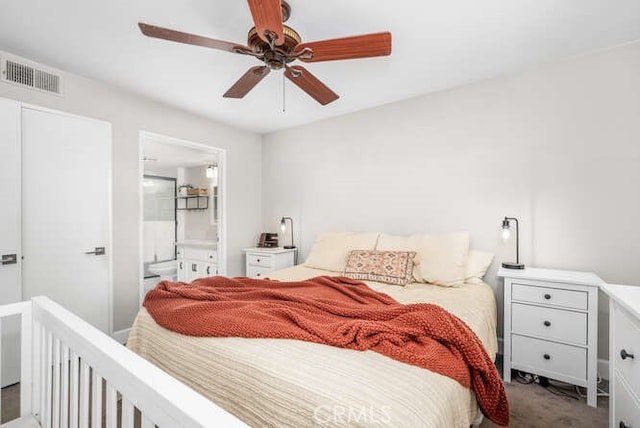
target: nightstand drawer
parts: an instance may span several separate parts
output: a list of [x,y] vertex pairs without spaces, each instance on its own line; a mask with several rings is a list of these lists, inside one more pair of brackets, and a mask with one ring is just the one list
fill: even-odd
[[541,287],[514,283],[512,286],[512,299],[519,301],[528,302],[575,309],[588,310],[588,293],[584,291],[562,289],[547,287]]
[[512,332],[518,334],[534,336],[582,345],[587,345],[587,314],[559,309],[514,303],[512,305]]
[[620,379],[618,374],[616,374],[614,388],[615,388],[614,397],[614,427],[624,426],[633,427],[638,426],[633,424],[640,422],[640,405],[632,395],[625,382]]
[[512,353],[512,367],[544,375],[564,381],[569,379],[585,381],[587,372],[587,353],[585,348],[576,347],[537,339],[520,336],[514,334],[511,339]]
[[615,366],[630,385],[632,385],[636,394],[640,397],[640,328],[628,318],[626,314],[621,309],[614,312],[614,319],[615,330],[614,337],[614,350],[612,350],[612,357],[615,358]]
[[269,267],[248,266],[247,269],[247,274],[246,272],[247,277],[256,278],[264,278],[268,277],[269,273],[273,271],[270,267]]
[[247,254],[247,264],[251,266],[267,267],[272,268],[274,265],[274,259],[272,255],[254,254]]

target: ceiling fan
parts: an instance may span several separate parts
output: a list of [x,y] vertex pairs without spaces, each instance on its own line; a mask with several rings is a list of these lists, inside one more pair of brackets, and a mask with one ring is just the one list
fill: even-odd
[[303,43],[299,34],[293,29],[283,24],[289,17],[292,9],[285,0],[247,0],[255,25],[249,30],[247,45],[214,39],[142,23],[138,24],[143,34],[150,37],[216,49],[234,53],[253,56],[265,64],[250,68],[223,96],[229,98],[242,98],[273,70],[284,70],[284,76],[321,104],[326,106],[340,97],[302,66],[289,64],[296,60],[310,63],[314,62],[386,56],[391,54],[391,32],[385,32]]

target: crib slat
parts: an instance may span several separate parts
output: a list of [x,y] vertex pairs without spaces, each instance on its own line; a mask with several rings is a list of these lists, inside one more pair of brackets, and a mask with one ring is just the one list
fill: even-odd
[[[38,372],[37,364],[27,365],[29,364],[21,364],[21,372],[20,376],[21,380],[20,391],[20,417],[26,417],[32,413],[37,414],[38,412],[36,401],[32,397],[34,387],[32,390],[34,378],[34,372]],[[30,355],[37,361],[35,355],[40,355],[32,352],[32,348],[36,343],[33,339],[33,325],[31,304],[25,304],[21,316],[21,350],[20,352],[21,358],[24,362],[24,356]],[[38,352],[37,345],[35,351]]]
[[53,370],[52,397],[52,422],[51,426],[54,428],[60,428],[60,383],[61,379],[60,366],[61,363],[60,358],[60,342],[58,338],[54,336],[53,347]]
[[107,382],[106,391],[106,400],[105,404],[106,420],[106,428],[117,428],[117,393],[116,389],[112,386],[110,382]]
[[133,428],[134,416],[134,408],[131,402],[127,398],[123,397],[122,400],[122,413],[121,428]]
[[70,419],[69,428],[78,428],[79,414],[79,358],[77,354],[72,351],[71,354],[70,385]]
[[45,344],[45,372],[44,396],[45,396],[43,411],[44,421],[43,427],[51,427],[52,419],[51,411],[52,401],[52,349],[53,341],[51,332],[45,330],[46,341]]
[[141,428],[155,428],[155,424],[144,414],[142,414],[142,421]]
[[61,385],[61,402],[60,421],[61,427],[65,428],[69,426],[69,411],[68,413],[69,405],[69,383],[70,379],[69,364],[69,348],[66,344],[62,344],[61,354],[62,358]]
[[[32,398],[33,414],[38,422],[42,424],[41,415],[41,394],[42,376],[41,372],[42,368],[42,345],[41,341],[42,333],[42,328],[39,322],[33,321],[33,334],[32,338],[33,342],[33,349],[31,353],[33,360],[33,388],[31,388]],[[23,343],[24,347],[22,348],[21,355],[29,355],[29,351],[24,349],[29,345]],[[22,394],[22,384],[21,386],[21,396]],[[21,414],[22,412],[22,405],[21,407]]]
[[99,428],[102,424],[102,377],[96,372],[95,368],[92,368],[92,378],[91,411],[92,420],[91,427],[94,428]]
[[80,403],[79,420],[79,428],[89,428],[89,399],[90,391],[89,387],[90,379],[90,368],[88,364],[81,359],[80,383],[79,388],[79,392],[80,396],[79,399]]

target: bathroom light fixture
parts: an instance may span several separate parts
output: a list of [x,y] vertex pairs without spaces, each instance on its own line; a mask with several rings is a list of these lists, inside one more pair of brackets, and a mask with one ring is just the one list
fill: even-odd
[[292,249],[296,248],[293,241],[293,222],[291,217],[283,217],[281,218],[280,227],[282,232],[285,232],[287,228],[286,222],[288,219],[291,225],[290,227],[291,239],[291,245],[288,246],[286,245],[283,246],[284,249]]
[[524,269],[524,264],[519,263],[519,226],[517,218],[511,217],[504,217],[502,224],[502,238],[506,241],[510,236],[511,231],[510,224],[511,220],[515,221],[516,243],[516,262],[503,262],[502,267],[510,269]]
[[206,170],[206,177],[211,179],[217,176],[218,170],[218,166],[216,165],[209,165]]

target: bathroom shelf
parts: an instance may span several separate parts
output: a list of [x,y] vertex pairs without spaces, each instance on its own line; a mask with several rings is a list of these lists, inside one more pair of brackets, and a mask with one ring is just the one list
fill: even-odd
[[209,195],[192,195],[190,196],[179,196],[175,198],[177,202],[176,207],[177,210],[185,210],[189,211],[196,210],[204,210],[208,209],[209,205]]

